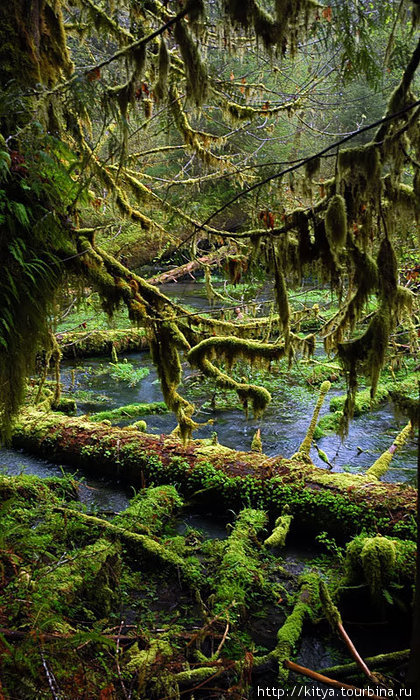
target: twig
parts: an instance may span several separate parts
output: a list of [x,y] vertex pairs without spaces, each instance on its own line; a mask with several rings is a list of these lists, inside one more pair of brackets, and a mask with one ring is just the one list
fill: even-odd
[[284,660],[284,666],[288,669],[317,681],[326,685],[328,685],[338,689],[344,689],[357,691],[357,695],[372,698],[372,700],[380,700],[380,696],[371,693],[371,689],[360,689],[353,685],[342,683],[334,679],[329,678],[303,666],[297,664],[289,660]]
[[122,629],[124,625],[124,621],[121,621],[117,637],[116,646],[116,654],[115,656],[116,660],[116,664],[118,676],[124,696],[126,700],[130,700],[131,694],[132,693],[128,694],[122,677],[118,658],[120,651],[120,636]]
[[226,625],[225,631],[222,638],[220,643],[214,655],[215,658],[217,659],[224,644],[226,640],[229,630],[229,622],[227,622]]
[[48,684],[50,688],[52,696],[54,700],[63,700],[63,697],[59,688],[57,682],[53,673],[49,668],[46,661],[41,646],[40,648],[40,653],[44,670],[47,678]]
[[351,655],[357,664],[363,672],[369,679],[375,683],[378,683],[376,676],[371,672],[366,663],[361,656],[360,656],[351,639],[347,633],[342,623],[343,622],[339,622],[337,627],[339,634],[345,643]]
[[189,646],[198,638],[203,634],[216,622],[232,607],[236,605],[236,601],[232,601],[229,605],[209,621],[207,622],[205,626],[198,631],[195,635],[191,637],[190,641],[188,642],[187,647]]

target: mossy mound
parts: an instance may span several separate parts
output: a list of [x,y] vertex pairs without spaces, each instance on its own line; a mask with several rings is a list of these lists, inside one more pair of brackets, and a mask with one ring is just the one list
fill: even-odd
[[161,414],[169,412],[165,402],[152,402],[150,403],[144,403],[130,404],[106,411],[102,411],[89,416],[89,420],[93,422],[100,422],[105,420],[116,421],[126,418],[135,418],[141,416],[153,414]]
[[137,352],[147,349],[148,345],[144,330],[143,329],[129,328],[130,329],[110,330],[98,330],[91,332],[66,332],[58,335],[57,338],[64,359],[92,357],[95,356],[106,356],[111,357],[113,347],[118,354]]

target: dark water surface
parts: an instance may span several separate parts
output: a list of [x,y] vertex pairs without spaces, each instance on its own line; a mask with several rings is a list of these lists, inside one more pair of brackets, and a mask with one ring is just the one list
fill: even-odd
[[[210,398],[206,392],[195,389],[193,401],[198,408],[197,421],[204,423],[210,419],[214,423],[201,427],[194,435],[198,438],[206,438],[217,432],[219,442],[234,449],[249,450],[256,429],[260,427],[264,453],[270,456],[281,455],[289,458],[299,447],[305,435],[317,398],[316,391],[310,398],[300,399],[298,392],[295,398],[293,387],[283,385],[273,391],[273,401],[261,420],[247,419],[241,410],[211,410],[206,403]],[[150,374],[131,388],[127,382],[114,380],[108,373],[110,358],[90,358],[86,360],[63,360],[61,376],[64,389],[69,390],[74,380],[74,391],[84,393],[78,400],[78,414],[92,413],[134,403],[147,403],[163,400],[157,376],[148,352],[129,355],[127,359],[135,368],[147,368]],[[318,445],[327,455],[334,471],[348,471],[361,474],[391,445],[395,437],[408,420],[396,414],[390,404],[353,419],[347,438],[342,442],[335,434],[318,440]],[[0,469],[11,474],[19,473],[23,469],[28,473],[43,476],[62,473],[57,465],[11,450],[0,449]],[[116,486],[97,481],[93,482],[89,477],[86,482],[84,500],[101,509],[118,510],[126,505],[127,494]],[[415,483],[417,453],[415,441],[411,440],[392,460],[391,467],[383,480]],[[182,282],[161,287],[164,293],[201,311],[211,310],[209,304],[203,293],[203,285],[192,282]],[[176,426],[174,415],[169,414],[144,416],[148,432],[158,434],[171,432]],[[191,369],[185,365],[183,393],[188,394],[190,384],[198,381]],[[314,463],[326,468],[313,447],[310,455]],[[330,397],[338,393],[333,387],[320,414],[328,412]],[[126,419],[117,424],[125,425],[138,419]],[[263,291],[260,301],[268,297]]]

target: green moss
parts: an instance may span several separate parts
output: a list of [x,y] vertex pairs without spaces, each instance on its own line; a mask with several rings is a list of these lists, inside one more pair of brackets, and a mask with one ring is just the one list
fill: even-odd
[[264,512],[252,509],[243,509],[237,518],[234,528],[225,545],[225,550],[217,576],[217,583],[214,596],[216,603],[216,611],[226,610],[234,604],[238,605],[238,610],[231,610],[226,614],[231,621],[237,620],[239,614],[244,611],[247,606],[247,598],[251,588],[257,585],[262,586],[261,566],[254,545],[257,533],[265,526],[267,518]]
[[412,434],[413,430],[410,421],[399,434],[396,438],[392,446],[377,459],[371,467],[366,471],[366,477],[379,479],[387,472],[394,454],[407,443],[406,442]]
[[300,582],[300,587],[297,601],[294,606],[292,613],[287,617],[286,621],[278,631],[277,636],[277,643],[274,650],[270,655],[277,660],[279,671],[279,682],[283,683],[287,681],[289,671],[285,668],[283,664],[285,660],[290,658],[297,643],[300,637],[305,619],[312,616],[319,605],[319,579],[316,574],[310,573],[301,577]]
[[286,538],[290,528],[291,523],[293,518],[291,515],[285,514],[276,519],[274,528],[271,534],[264,542],[265,545],[269,547],[283,547],[285,544]]
[[113,519],[113,523],[120,527],[126,528],[134,532],[138,531],[156,534],[161,531],[164,525],[173,515],[175,511],[182,507],[183,502],[176,490],[174,486],[167,485],[147,489],[139,493],[135,498],[130,501],[130,506],[125,510]]
[[102,411],[88,417],[91,422],[100,422],[106,419],[111,421],[120,420],[124,418],[134,418],[140,416],[152,414],[160,414],[169,412],[165,402],[154,402],[147,404],[149,403],[130,404],[107,411]]
[[70,557],[69,563],[64,563],[45,574],[39,579],[33,578],[33,598],[35,609],[34,613],[38,620],[43,626],[44,630],[53,629],[48,621],[53,612],[69,612],[77,603],[92,609],[100,616],[109,616],[119,577],[120,564],[119,557],[119,546],[103,539],[79,551],[74,558]]
[[382,600],[383,592],[392,582],[398,584],[414,584],[416,564],[416,544],[412,542],[378,535],[374,537],[367,537],[362,535],[357,537],[347,545],[346,552],[345,567],[346,575],[344,583],[350,585],[364,583],[368,585],[373,599],[377,602]]
[[75,400],[71,398],[65,397],[61,397],[59,401],[55,405],[53,410],[64,413],[67,415],[75,415],[77,410],[77,405]]

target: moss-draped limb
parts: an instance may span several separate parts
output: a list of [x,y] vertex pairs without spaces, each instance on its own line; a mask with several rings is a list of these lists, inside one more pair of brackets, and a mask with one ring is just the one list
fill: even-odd
[[381,455],[367,471],[365,476],[379,479],[387,472],[394,454],[403,447],[412,434],[413,430],[411,422],[409,422],[403,429],[395,439],[391,447]]
[[217,358],[225,362],[228,368],[238,359],[246,359],[252,364],[269,365],[271,361],[281,359],[285,351],[283,345],[274,345],[236,338],[219,336],[214,338],[208,338],[192,348],[186,356],[191,365],[197,367],[207,376],[213,377],[218,385],[224,388],[235,389],[246,411],[250,401],[255,417],[260,416],[272,398],[267,390],[255,385],[238,382],[215,366],[211,360]]

